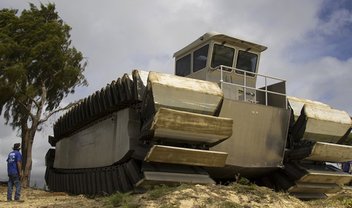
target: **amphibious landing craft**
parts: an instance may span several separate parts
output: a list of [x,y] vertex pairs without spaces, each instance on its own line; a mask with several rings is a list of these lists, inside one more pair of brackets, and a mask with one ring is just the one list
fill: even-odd
[[175,60],[175,75],[137,70],[133,70],[131,74],[126,74],[82,100],[74,108],[58,119],[54,126],[54,136],[49,136],[49,143],[54,147],[48,151],[46,158],[46,182],[51,190],[68,192],[76,194],[92,194],[122,192],[129,191],[137,187],[147,187],[154,184],[165,183],[188,183],[209,184],[224,180],[233,180],[237,175],[261,180],[264,184],[279,189],[283,189],[300,198],[322,198],[325,194],[339,191],[342,185],[351,182],[352,176],[328,164],[352,160],[351,118],[347,112],[338,110],[319,102],[286,96],[286,80],[258,73],[260,55],[267,47],[218,33],[207,33],[174,54]]

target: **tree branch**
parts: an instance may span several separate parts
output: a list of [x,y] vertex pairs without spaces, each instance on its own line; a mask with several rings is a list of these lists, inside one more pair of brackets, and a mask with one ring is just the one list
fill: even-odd
[[75,103],[71,103],[64,107],[65,108],[60,108],[50,112],[50,113],[45,116],[45,118],[41,119],[39,122],[39,124],[46,122],[51,116],[61,111],[67,110],[77,105],[78,105],[79,102],[73,102]]
[[29,96],[25,93],[21,92],[23,91],[18,87],[18,83],[17,85],[16,83],[15,88],[17,88],[18,92],[23,95],[27,97],[29,99],[35,104],[37,108],[39,108],[39,104],[36,100]]
[[19,103],[27,112],[28,114],[32,119],[32,121],[35,117],[32,113],[30,109],[28,109],[28,105],[27,107],[23,102],[19,100],[15,97],[15,102]]

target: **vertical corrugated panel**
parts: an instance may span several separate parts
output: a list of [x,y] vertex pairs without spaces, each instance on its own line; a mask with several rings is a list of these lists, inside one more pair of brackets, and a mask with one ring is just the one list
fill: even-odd
[[70,178],[71,184],[70,182],[71,188],[71,193],[75,193],[74,194],[76,193],[77,186],[76,186],[75,173],[71,173],[73,174],[70,174]]
[[131,160],[125,164],[124,163],[124,167],[127,172],[127,176],[128,176],[130,180],[133,185],[137,183],[141,178],[140,174],[139,173],[140,168],[138,168],[137,164],[133,161],[135,160]]
[[87,179],[87,175],[88,175],[87,171],[86,171],[82,173],[82,175],[83,181],[82,179],[83,185],[82,183],[83,188],[83,192],[84,194],[88,194],[88,185],[89,181]]
[[59,174],[57,173],[55,175],[54,182],[55,186],[54,184],[55,187],[55,190],[58,191],[59,191]]
[[131,185],[130,184],[126,175],[126,173],[123,166],[121,165],[120,164],[118,168],[120,183],[121,181],[121,190],[122,192],[126,192],[132,189]]
[[47,169],[48,173],[47,171],[47,181],[46,181],[48,186],[50,190],[53,190],[53,185],[52,180],[53,174],[51,169]]
[[121,78],[118,78],[117,81],[117,87],[119,92],[120,98],[120,105],[124,104],[125,102],[126,104],[127,96],[123,86]]
[[79,173],[75,173],[75,179],[76,193],[74,194],[80,194],[80,176],[79,178],[80,174]]
[[68,192],[73,193],[74,193],[74,182],[73,175],[71,172],[69,175],[69,187],[70,185]]
[[105,97],[108,108],[110,110],[114,109],[114,106],[112,98],[111,89],[111,87],[113,86],[109,85],[105,88],[104,95],[105,93],[104,97]]
[[62,191],[62,177],[61,179],[62,174],[60,173],[61,174],[57,174],[57,189],[58,191]]
[[107,110],[108,109],[105,96],[105,90],[102,88],[99,93],[100,95],[100,101],[102,109],[101,113],[105,113]]
[[82,194],[83,192],[83,177],[82,173],[77,173],[77,177],[78,181],[77,179],[78,183],[78,194]]
[[146,83],[143,83],[143,82],[137,69],[132,72],[134,88],[134,96],[137,101],[142,101],[146,86],[145,87]]
[[93,177],[94,179],[93,175],[93,171],[89,171],[87,176],[87,180],[89,181],[88,185],[87,189],[88,187],[88,194],[90,195],[94,195],[94,182]]
[[65,191],[66,193],[67,189],[67,174],[63,173],[65,174],[62,174],[62,185],[63,191]]
[[89,111],[89,119],[93,119],[94,115],[94,107],[92,95],[91,94],[88,98],[87,103],[88,103]]
[[112,179],[112,174],[113,168],[111,167],[110,166],[107,170],[106,176],[107,188],[107,192],[108,194],[112,194],[114,191],[114,189]]
[[118,167],[116,166],[114,166],[112,170],[112,181],[114,189],[115,190],[121,191],[120,181],[119,178]]
[[101,179],[100,181],[101,177],[101,170],[100,172],[99,170],[95,172],[96,189],[96,191],[97,194],[101,194],[102,188]]
[[97,101],[97,92],[96,92],[92,95],[92,99],[93,111],[94,112],[93,115],[94,117],[98,116],[99,112],[99,105]]
[[104,169],[101,169],[100,174],[101,172],[100,177],[101,187],[101,191],[104,195],[105,194],[109,191],[106,190],[108,189],[107,186],[107,185],[106,168],[102,168]]
[[124,89],[126,93],[127,102],[131,102],[133,99],[132,89],[133,85],[132,81],[129,77],[128,74],[124,74],[122,78],[122,83],[124,87]]
[[114,81],[113,81],[110,86],[110,91],[112,92],[110,92],[112,96],[112,101],[114,106],[118,106],[120,102],[119,100],[119,96],[117,87],[117,83]]

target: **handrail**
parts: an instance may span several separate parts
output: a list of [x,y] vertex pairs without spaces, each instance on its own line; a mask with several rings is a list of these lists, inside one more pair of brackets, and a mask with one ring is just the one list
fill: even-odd
[[[283,81],[286,85],[286,80],[278,78],[272,76],[264,75],[257,73],[247,71],[235,68],[222,65],[221,65],[215,69],[220,69],[220,86],[222,90],[223,88],[223,84],[227,84],[243,88],[244,97],[244,101],[247,101],[247,96],[246,98],[247,93],[247,89],[263,92],[265,93],[265,104],[267,107],[268,103],[268,94],[272,94],[282,96],[286,97],[285,98],[285,104],[286,110],[288,105],[287,100],[287,98],[286,100],[287,95],[286,93],[282,93],[269,90],[268,89],[268,79],[276,81],[278,83]],[[224,69],[223,68],[231,69],[233,71],[238,71],[243,72],[243,85],[234,83],[226,82],[223,79],[223,73]],[[263,89],[247,86],[247,74],[250,74],[259,77],[264,77],[264,89]],[[224,70],[227,72],[229,71]]]

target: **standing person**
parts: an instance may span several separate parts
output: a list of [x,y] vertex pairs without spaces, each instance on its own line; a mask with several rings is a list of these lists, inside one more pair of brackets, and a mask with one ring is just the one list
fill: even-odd
[[8,184],[7,201],[12,201],[12,196],[13,188],[14,184],[16,188],[14,200],[19,201],[20,201],[21,189],[21,184],[20,180],[22,176],[22,156],[20,152],[19,153],[20,147],[20,143],[15,143],[13,147],[13,151],[9,153],[7,160],[8,174],[9,177]]

